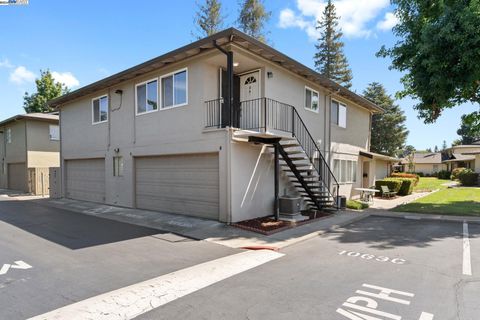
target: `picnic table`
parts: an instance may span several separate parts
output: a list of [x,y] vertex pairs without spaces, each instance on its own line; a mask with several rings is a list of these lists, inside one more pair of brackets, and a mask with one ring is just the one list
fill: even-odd
[[373,201],[375,193],[381,192],[380,191],[376,189],[364,188],[355,188],[356,191],[361,191],[360,200],[367,203],[373,203]]

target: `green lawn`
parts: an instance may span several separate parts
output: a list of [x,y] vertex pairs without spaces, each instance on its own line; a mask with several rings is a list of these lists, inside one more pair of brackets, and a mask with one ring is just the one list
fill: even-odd
[[442,214],[472,216],[480,216],[480,188],[469,188],[460,187],[456,188],[444,189],[417,200],[408,204],[402,205],[392,209],[393,211],[421,213]]
[[445,189],[448,187],[441,185],[446,183],[453,182],[450,180],[442,180],[437,178],[431,177],[421,177],[418,184],[414,187],[414,192],[418,192],[427,191],[427,192],[432,191],[438,189]]

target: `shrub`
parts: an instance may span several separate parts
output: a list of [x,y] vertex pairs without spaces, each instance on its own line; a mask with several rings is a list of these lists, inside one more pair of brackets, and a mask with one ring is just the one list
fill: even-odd
[[369,206],[368,204],[354,200],[347,200],[347,208],[357,210],[362,210],[368,208]]
[[419,178],[423,176],[423,173],[414,173],[416,174],[408,173],[394,173],[390,175],[392,176],[390,177],[395,178],[405,178],[414,179],[415,181],[415,185],[417,185],[419,180]]
[[437,177],[438,175],[438,179],[450,179],[452,175],[453,174],[449,171],[445,170],[441,170],[440,172],[439,170]]
[[478,184],[478,173],[476,173],[470,169],[465,169],[458,174],[458,178],[463,186],[473,186]]
[[402,183],[402,181],[400,179],[396,178],[388,178],[381,180],[377,180],[375,183],[375,189],[379,190],[381,192],[378,194],[382,195],[381,185],[382,186],[387,186],[391,192],[392,191],[393,191],[398,193],[401,187]]
[[456,168],[452,170],[451,179],[451,180],[455,180],[459,178],[459,174],[465,170],[467,170],[467,169],[463,167],[458,167],[460,168]]

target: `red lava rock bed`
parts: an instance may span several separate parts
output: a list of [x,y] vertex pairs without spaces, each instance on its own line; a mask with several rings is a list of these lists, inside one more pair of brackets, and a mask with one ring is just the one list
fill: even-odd
[[231,226],[246,230],[251,231],[265,235],[269,235],[288,229],[298,226],[310,223],[316,220],[330,215],[330,213],[324,212],[317,212],[311,213],[307,212],[301,214],[306,216],[306,220],[296,222],[290,221],[280,220],[276,221],[273,216],[269,216],[256,218],[242,221],[231,224]]

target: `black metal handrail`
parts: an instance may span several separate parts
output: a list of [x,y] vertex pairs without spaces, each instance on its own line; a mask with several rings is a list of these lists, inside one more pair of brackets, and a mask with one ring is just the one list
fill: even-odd
[[[230,126],[238,129],[258,131],[262,130],[266,131],[273,130],[285,132],[292,134],[297,140],[308,157],[320,177],[324,187],[334,199],[339,193],[339,184],[329,165],[325,159],[316,142],[295,107],[266,97],[239,102],[241,103],[234,105],[233,115],[230,120]],[[222,112],[223,99],[216,99],[205,102],[207,110],[207,118],[206,127],[210,128],[214,127],[218,128],[227,126],[226,122],[222,120],[222,115],[231,114]]]

